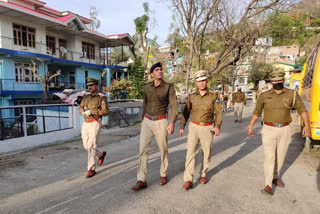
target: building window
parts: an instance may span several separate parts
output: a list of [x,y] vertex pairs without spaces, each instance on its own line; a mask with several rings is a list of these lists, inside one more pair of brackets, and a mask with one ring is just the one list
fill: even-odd
[[66,50],[67,46],[67,41],[63,39],[59,39],[59,45],[60,51],[59,49],[60,57],[60,58],[67,59],[67,53],[63,52],[62,50],[61,52],[61,48],[63,50],[62,48],[64,48],[66,51],[67,49]]
[[[16,78],[16,82],[25,83],[38,83],[39,81],[34,75],[32,71],[31,72],[32,65],[28,63],[15,63],[15,70]],[[37,65],[36,68],[37,70]]]
[[53,56],[56,52],[56,48],[55,37],[47,36],[46,37],[46,41],[47,53],[49,54],[53,54]]
[[34,48],[36,47],[35,42],[35,29],[33,28],[28,27],[20,25],[14,24],[13,23],[13,27],[14,43],[15,45],[27,47]]
[[95,46],[96,45],[85,42],[82,42],[82,49],[83,57],[86,58],[91,59],[95,59]]

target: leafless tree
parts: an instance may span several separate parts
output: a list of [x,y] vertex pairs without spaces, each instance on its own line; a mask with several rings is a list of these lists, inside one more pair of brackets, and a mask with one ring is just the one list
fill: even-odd
[[60,75],[61,75],[61,70],[57,70],[56,73],[50,75],[49,73],[45,71],[45,64],[44,60],[41,60],[39,59],[40,62],[42,62],[43,68],[43,74],[42,76],[38,74],[37,63],[34,62],[34,60],[32,60],[32,66],[31,70],[33,74],[42,84],[44,91],[44,101],[47,102],[49,101],[48,87],[50,80],[51,80],[56,77]]
[[220,50],[215,63],[209,70],[210,75],[221,72],[224,69],[231,65],[235,65],[238,60],[250,51],[256,40],[260,35],[261,28],[263,23],[264,14],[268,11],[273,10],[282,10],[288,6],[291,2],[290,0],[251,0],[244,3],[239,2],[238,5],[231,4],[226,1],[220,1],[219,7],[215,8],[215,18],[212,26],[210,26],[215,39],[222,43],[222,49]]
[[195,53],[195,47],[199,40],[200,41],[205,32],[209,22],[213,20],[214,14],[214,9],[217,7],[220,0],[170,0],[173,9],[176,13],[177,17],[180,22],[182,33],[186,36],[189,47],[189,61],[187,66],[186,77],[186,81],[185,86],[187,91],[188,89],[190,72],[192,65],[193,60]]
[[200,67],[200,61],[203,43],[204,39],[211,39],[220,43],[222,47],[215,61],[215,64],[208,69],[210,76],[221,71],[231,65],[234,65],[244,54],[249,52],[255,41],[260,35],[261,19],[266,11],[286,7],[291,0],[251,0],[247,1],[209,0],[170,0],[173,9],[176,13],[180,22],[182,31],[186,37],[189,47],[189,61],[186,76],[186,88],[187,90],[191,69],[193,64],[194,56],[198,54],[198,67]]

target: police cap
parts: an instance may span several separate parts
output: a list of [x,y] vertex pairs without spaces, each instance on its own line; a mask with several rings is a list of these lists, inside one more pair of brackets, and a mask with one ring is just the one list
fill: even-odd
[[85,80],[87,80],[87,86],[89,86],[93,85],[98,84],[99,80],[91,77],[89,77]]
[[209,77],[207,77],[207,72],[203,70],[201,70],[197,71],[194,75],[194,79],[197,81],[200,81],[205,80]]
[[271,81],[276,81],[283,80],[285,77],[285,73],[286,72],[282,71],[277,70],[279,71],[274,71],[270,73],[269,78]]

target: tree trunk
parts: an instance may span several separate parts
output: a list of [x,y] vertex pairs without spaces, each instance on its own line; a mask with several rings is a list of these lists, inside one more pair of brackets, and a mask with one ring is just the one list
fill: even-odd
[[42,83],[44,90],[44,101],[47,103],[49,101],[49,97],[48,93],[47,84],[44,80]]
[[189,61],[187,66],[186,77],[186,82],[185,84],[186,92],[188,92],[189,80],[191,68],[193,59],[193,39],[190,39],[190,46]]

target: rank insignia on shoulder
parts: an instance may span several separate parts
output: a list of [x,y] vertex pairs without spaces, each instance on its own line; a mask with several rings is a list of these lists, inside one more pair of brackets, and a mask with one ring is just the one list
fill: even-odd
[[215,102],[217,103],[220,103],[220,100],[218,99],[217,98]]
[[102,101],[101,104],[106,104],[106,102],[104,101]]

